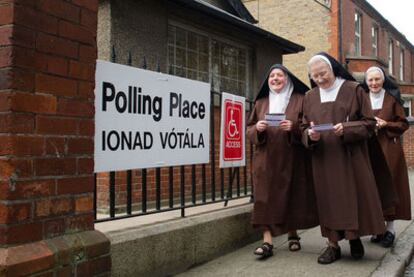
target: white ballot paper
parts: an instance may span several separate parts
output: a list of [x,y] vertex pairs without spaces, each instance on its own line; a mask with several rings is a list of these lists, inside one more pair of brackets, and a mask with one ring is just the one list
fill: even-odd
[[266,114],[265,115],[265,119],[267,122],[269,127],[270,126],[279,126],[281,121],[282,121],[286,119],[286,115],[285,114],[277,113],[268,113]]
[[327,123],[325,124],[321,124],[315,125],[311,127],[312,130],[320,132],[320,131],[324,131],[333,130],[334,125],[331,123]]

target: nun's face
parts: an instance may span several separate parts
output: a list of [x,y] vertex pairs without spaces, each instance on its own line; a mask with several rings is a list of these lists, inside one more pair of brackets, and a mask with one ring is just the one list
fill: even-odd
[[374,93],[377,93],[382,89],[384,81],[382,78],[382,77],[381,73],[376,70],[375,71],[371,71],[368,73],[367,74],[366,80],[370,91]]
[[287,82],[287,77],[283,70],[279,69],[280,68],[275,68],[270,72],[268,80],[268,85],[270,89],[274,91],[279,92],[283,89]]
[[326,89],[332,86],[336,78],[333,72],[329,66],[328,64],[323,61],[318,60],[316,61],[310,65],[310,76],[317,86],[321,88]]

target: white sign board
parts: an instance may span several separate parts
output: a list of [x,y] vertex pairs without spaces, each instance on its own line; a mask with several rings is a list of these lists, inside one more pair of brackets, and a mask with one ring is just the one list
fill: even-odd
[[111,171],[144,168],[205,163],[209,163],[210,84],[201,82],[118,64],[98,60],[96,71],[95,102],[95,172]]
[[245,99],[246,98],[226,93],[222,93],[221,123],[220,146],[220,167],[234,167],[245,166]]

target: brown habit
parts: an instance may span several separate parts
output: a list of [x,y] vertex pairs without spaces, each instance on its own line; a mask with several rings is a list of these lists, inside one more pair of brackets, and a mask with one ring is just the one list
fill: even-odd
[[312,163],[316,197],[318,206],[319,219],[323,236],[335,241],[345,238],[351,239],[370,234],[379,234],[385,232],[381,208],[381,204],[368,154],[367,139],[374,133],[375,121],[369,99],[364,91],[357,83],[350,81],[345,81],[339,90],[336,101],[321,103],[319,88],[312,89],[305,97],[303,110],[304,112],[303,127],[307,128],[311,121],[315,124],[332,123],[343,123],[344,129],[344,135],[340,137],[336,136],[332,131],[321,131],[321,140],[315,143],[311,142],[307,134],[308,129],[304,130],[303,141],[305,145],[312,149]]
[[253,164],[254,206],[252,220],[252,226],[270,230],[273,236],[279,235],[292,230],[309,228],[318,225],[317,212],[311,175],[310,158],[306,150],[301,144],[301,133],[299,127],[302,114],[302,106],[304,95],[293,92],[286,110],[286,119],[293,121],[292,132],[287,132],[275,127],[268,127],[262,134],[257,132],[255,124],[260,120],[264,120],[266,114],[269,110],[269,97],[258,98],[250,115],[247,127],[247,136],[255,146]]
[[392,183],[398,196],[398,204],[393,208],[384,210],[384,214],[385,220],[394,220],[399,219],[410,220],[411,216],[410,195],[408,173],[403,150],[401,144],[400,137],[408,128],[408,123],[405,117],[404,110],[401,104],[392,96],[386,92],[384,98],[382,109],[378,110],[374,110],[374,115],[388,122],[385,128],[378,130],[377,135],[378,140],[392,176]]

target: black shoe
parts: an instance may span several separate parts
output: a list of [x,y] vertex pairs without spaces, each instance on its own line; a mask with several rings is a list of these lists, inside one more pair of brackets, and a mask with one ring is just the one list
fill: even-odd
[[318,257],[318,263],[321,264],[328,264],[332,263],[341,258],[341,250],[339,246],[338,247],[328,246],[324,252]]
[[261,247],[256,248],[256,249],[254,252],[254,254],[260,256],[260,259],[265,259],[271,256],[273,256],[273,245],[266,242],[264,242]]
[[289,250],[293,252],[301,250],[301,246],[300,242],[299,242],[301,238],[297,235],[293,236],[289,236],[288,239],[288,246]]
[[378,234],[380,235],[375,235],[370,238],[370,241],[373,243],[380,243],[383,239],[384,235],[382,234]]
[[383,247],[388,248],[392,246],[394,242],[395,238],[395,235],[392,233],[388,231],[386,231],[381,242],[381,244]]
[[360,239],[358,238],[359,239],[349,240],[351,256],[355,259],[361,259],[364,255],[364,248],[362,243]]

